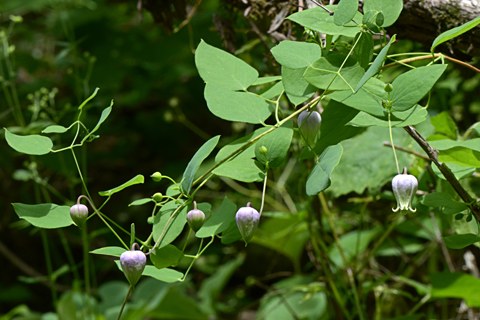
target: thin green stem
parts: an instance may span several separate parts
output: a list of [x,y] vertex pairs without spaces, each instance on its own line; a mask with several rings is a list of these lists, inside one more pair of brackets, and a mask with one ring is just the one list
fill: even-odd
[[79,282],[80,278],[80,275],[79,275],[75,261],[66,237],[62,229],[60,228],[56,230],[59,234],[60,238],[60,240],[67,256],[67,259],[71,267],[74,277],[75,281]]
[[402,211],[399,211],[396,215],[394,219],[389,225],[389,226],[386,231],[382,234],[381,238],[375,243],[375,245],[369,253],[367,257],[364,261],[360,267],[356,272],[356,274],[360,273],[365,267],[368,262],[373,256],[377,250],[380,246],[386,239],[394,229],[396,227],[398,220],[402,215]]
[[390,140],[392,147],[393,152],[396,164],[398,174],[400,174],[400,172],[398,160],[396,153],[394,144],[393,139],[392,131],[391,118],[391,112],[392,111],[388,110],[388,118],[389,130]]
[[40,229],[41,236],[44,249],[45,260],[47,268],[48,276],[50,284],[52,298],[53,304],[55,307],[57,304],[57,295],[55,287],[55,279],[52,275],[53,271],[51,258],[48,241],[47,237],[46,232],[44,229]]
[[121,238],[113,229],[98,211],[92,202],[87,196],[83,195],[82,195],[78,197],[77,202],[79,205],[81,198],[85,198],[89,203],[92,208],[99,217],[104,223],[123,245],[128,251],[129,249],[129,248]]
[[121,316],[127,301],[130,294],[133,288],[131,284],[128,291],[125,298],[120,310],[119,314],[117,318],[117,320],[120,320]]
[[331,213],[324,195],[323,192],[319,192],[319,197],[323,210],[326,215],[329,222],[330,227],[334,236],[335,241],[340,252],[343,260],[352,289],[357,310],[358,314],[359,314],[360,320],[364,319],[363,315],[363,311],[361,307],[357,289],[353,273],[349,265],[339,238],[335,225],[331,216]]
[[82,226],[81,230],[82,234],[83,255],[84,267],[84,272],[85,292],[90,295],[90,279],[89,252],[89,242],[87,230],[87,223],[86,223]]
[[164,228],[161,234],[150,251],[145,254],[146,255],[148,255],[152,253],[161,241],[162,240],[167,228],[168,227],[170,222],[180,210],[182,208],[188,204],[188,202],[183,202],[185,203],[180,204],[177,208],[172,214],[166,223]]
[[266,173],[265,171],[265,176],[263,188],[262,195],[261,207],[259,213],[260,217],[262,213],[263,212],[265,196],[266,192],[267,181],[268,173],[268,167]]
[[202,249],[201,249],[202,247],[204,238],[201,239],[200,245],[196,255],[193,258],[193,259],[184,275],[183,279],[178,280],[181,282],[184,282],[190,270],[195,262],[203,253],[213,242],[215,237],[213,235],[209,243]]
[[210,173],[221,165],[233,158],[246,149],[252,145],[261,138],[266,135],[278,128],[286,122],[291,119],[292,119],[315,103],[322,98],[321,96],[315,98],[307,104],[290,115],[272,127],[268,130],[252,139],[236,150],[229,155],[225,158],[217,163],[208,170],[200,177],[193,182],[193,186],[197,184],[210,174]]

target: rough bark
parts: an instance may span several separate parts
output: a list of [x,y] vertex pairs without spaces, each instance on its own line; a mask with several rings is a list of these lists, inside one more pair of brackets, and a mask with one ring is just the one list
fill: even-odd
[[[428,49],[436,37],[443,32],[474,19],[480,15],[480,0],[403,0],[404,8],[397,22],[386,30],[391,34],[398,34],[397,39],[406,39],[421,43]],[[250,32],[255,33],[261,38],[270,37],[274,43],[291,37],[291,22],[284,19],[288,15],[312,4],[310,0],[220,0],[220,7],[225,17],[218,15],[214,17],[215,26],[230,52],[235,51],[235,38],[231,35],[235,33],[233,23],[225,24],[225,20],[232,19],[234,11],[244,16],[249,23],[251,28]],[[139,6],[140,12],[142,7],[151,12],[156,22],[160,24],[167,32],[171,32],[174,27],[175,20],[187,19],[187,12],[201,0],[169,0],[164,4],[156,4],[156,1],[148,0],[139,0]],[[476,27],[463,35],[439,46],[437,50],[449,55],[460,57],[466,59],[465,55],[474,56],[480,56],[480,27]],[[325,4],[339,3],[339,0],[316,0]],[[171,11],[173,2],[177,10]],[[360,11],[364,1],[360,0]]]
[[[404,0],[404,8],[399,18],[395,24],[388,28],[389,33],[396,33],[399,39],[409,39],[423,44],[429,49],[434,39],[443,32],[474,19],[480,15],[480,1],[474,0]],[[456,56],[460,56],[466,53],[471,56],[480,56],[480,27],[476,27],[459,37],[451,40],[444,44],[438,47],[437,51]]]

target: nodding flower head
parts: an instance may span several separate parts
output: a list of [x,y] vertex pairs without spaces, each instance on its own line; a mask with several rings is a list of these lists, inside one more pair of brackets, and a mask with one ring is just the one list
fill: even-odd
[[252,238],[258,226],[260,218],[260,215],[257,210],[252,207],[250,201],[245,208],[244,206],[238,210],[236,214],[236,222],[239,230],[244,240],[246,245]]
[[415,176],[406,173],[406,168],[404,168],[404,173],[395,176],[392,181],[392,186],[393,192],[397,201],[397,207],[392,211],[396,212],[399,210],[410,210],[412,213],[417,211],[411,207],[412,201],[414,197],[418,187],[418,182]]
[[305,110],[299,114],[298,119],[298,126],[304,139],[309,145],[313,147],[315,145],[317,134],[320,128],[321,124],[321,116],[317,111],[313,111]]
[[71,218],[77,226],[81,228],[85,223],[88,217],[88,209],[85,205],[81,204],[75,204],[77,205],[73,205],[70,209],[70,214]]
[[121,267],[126,277],[130,284],[134,287],[140,278],[145,268],[146,264],[146,257],[145,253],[139,250],[134,250],[135,245],[139,245],[135,243],[132,247],[132,250],[123,252],[120,257],[120,261]]
[[197,232],[203,225],[205,220],[205,216],[204,212],[198,209],[197,208],[196,202],[194,200],[194,209],[189,211],[187,214],[186,219],[191,229],[195,232]]

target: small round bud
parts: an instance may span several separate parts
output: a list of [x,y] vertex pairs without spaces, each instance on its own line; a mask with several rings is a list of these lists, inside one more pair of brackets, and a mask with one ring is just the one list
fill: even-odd
[[152,197],[155,202],[157,202],[157,203],[162,201],[163,200],[163,196],[162,193],[158,193],[160,192],[156,193],[152,196]]
[[389,83],[385,85],[384,90],[386,92],[391,92],[393,91],[393,87],[392,84]]
[[120,261],[121,267],[126,277],[130,284],[134,287],[140,278],[143,272],[146,265],[146,255],[142,251],[138,250],[134,250],[135,245],[139,245],[135,243],[132,247],[132,251],[125,251],[120,257]]
[[259,149],[259,152],[262,154],[266,154],[268,150],[267,149],[265,146],[261,146]]
[[320,114],[316,111],[310,111],[306,110],[301,112],[298,118],[298,126],[304,139],[306,143],[313,147],[315,144],[316,140],[321,124],[321,118]]
[[76,204],[70,208],[70,214],[71,218],[76,225],[81,228],[85,223],[87,219],[88,215],[88,209],[85,205],[81,204]]
[[418,182],[416,178],[412,175],[406,173],[406,167],[403,173],[395,176],[392,181],[392,186],[393,192],[397,201],[397,207],[392,211],[396,212],[399,210],[410,210],[412,213],[417,211],[411,207],[412,200],[416,193],[418,186]]
[[251,207],[251,203],[249,202],[246,207],[243,207],[238,210],[236,214],[236,222],[239,230],[244,240],[246,245],[252,238],[258,226],[260,218],[260,215],[257,210]]
[[194,209],[189,211],[187,214],[186,218],[187,222],[192,230],[196,232],[203,226],[205,219],[205,215],[201,210],[197,209],[197,206],[195,200],[194,203]]
[[162,175],[160,172],[155,172],[155,173],[151,175],[152,180],[156,182],[157,182],[161,181],[163,176]]

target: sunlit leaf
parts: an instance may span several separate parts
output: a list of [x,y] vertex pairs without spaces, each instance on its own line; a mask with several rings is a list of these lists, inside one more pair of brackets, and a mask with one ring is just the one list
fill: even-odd
[[144,176],[142,175],[138,175],[123,184],[119,186],[106,191],[101,191],[100,190],[99,195],[104,196],[110,196],[115,193],[119,192],[128,187],[134,185],[139,184],[143,184],[144,182]]
[[42,155],[46,154],[50,152],[53,145],[52,141],[47,137],[42,136],[38,135],[34,135],[22,136],[11,133],[5,128],[5,137],[7,142],[11,147],[17,151],[25,154],[34,155]]

